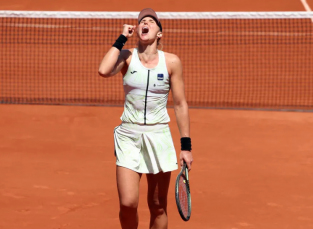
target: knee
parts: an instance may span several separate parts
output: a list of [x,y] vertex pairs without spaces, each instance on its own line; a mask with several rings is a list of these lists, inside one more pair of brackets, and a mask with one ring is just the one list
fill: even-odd
[[159,198],[158,200],[154,200],[148,201],[148,205],[149,207],[150,213],[156,216],[166,214],[167,208],[167,199],[165,198]]
[[123,213],[128,213],[126,214],[137,212],[138,205],[138,201],[132,199],[124,198],[124,199],[120,201],[120,212]]

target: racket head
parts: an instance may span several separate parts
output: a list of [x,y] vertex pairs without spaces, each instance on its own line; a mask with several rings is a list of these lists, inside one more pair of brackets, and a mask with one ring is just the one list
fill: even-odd
[[180,173],[178,174],[175,185],[175,197],[178,210],[181,217],[184,221],[188,221],[190,219],[191,213],[191,199],[189,183],[188,174],[188,169],[186,163],[184,163],[183,167]]

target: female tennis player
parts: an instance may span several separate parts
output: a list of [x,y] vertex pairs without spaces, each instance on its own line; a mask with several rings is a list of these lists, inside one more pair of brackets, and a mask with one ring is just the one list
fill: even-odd
[[[138,217],[137,210],[139,198],[139,184],[142,174],[146,174],[148,186],[148,204],[150,212],[150,228],[157,229],[166,229],[168,224],[167,213],[167,197],[172,170],[177,170],[177,159],[168,123],[170,120],[166,108],[167,100],[170,88],[172,89],[174,108],[181,137],[180,166],[185,161],[190,171],[192,160],[188,107],[185,97],[182,66],[180,59],[176,55],[164,52],[157,49],[160,40],[162,36],[162,26],[154,10],[147,8],[140,12],[138,19],[138,25],[123,25],[122,33],[104,57],[99,68],[99,74],[104,77],[110,77],[121,71],[123,76],[123,83],[125,94],[124,112],[121,117],[122,124],[114,129],[114,138],[116,161],[116,169],[117,185],[120,203],[120,221],[122,229],[134,229],[138,227]],[[135,32],[139,38],[138,47],[127,50],[122,49],[127,40],[133,37]]]

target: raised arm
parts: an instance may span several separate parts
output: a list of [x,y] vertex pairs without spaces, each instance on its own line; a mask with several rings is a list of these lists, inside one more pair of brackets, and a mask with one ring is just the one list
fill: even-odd
[[129,50],[121,50],[128,38],[132,37],[134,33],[136,26],[130,25],[125,25],[127,24],[123,25],[123,31],[119,38],[118,38],[114,44],[105,55],[99,67],[98,74],[104,77],[109,77],[114,75],[118,73],[124,67],[127,57],[128,59],[129,54]]
[[180,155],[180,163],[182,167],[183,161],[185,161],[190,171],[193,159],[191,151],[190,130],[190,126],[188,106],[185,96],[183,73],[182,65],[180,59],[175,55],[170,55],[168,60],[168,64],[170,67],[170,72],[171,86],[174,104],[174,109],[177,121],[177,123],[181,137],[182,149]]

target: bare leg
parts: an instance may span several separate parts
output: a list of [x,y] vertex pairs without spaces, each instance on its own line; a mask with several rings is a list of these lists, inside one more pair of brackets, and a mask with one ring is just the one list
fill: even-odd
[[150,229],[167,229],[168,227],[167,208],[167,199],[169,184],[170,182],[171,172],[163,173],[162,172],[158,174],[147,174],[148,188],[148,204],[150,212]]
[[118,191],[120,203],[120,211],[119,216],[122,229],[138,229],[138,217],[137,210],[139,199],[139,185],[141,174],[140,174],[129,169],[123,167],[117,166],[116,170],[117,184]]

